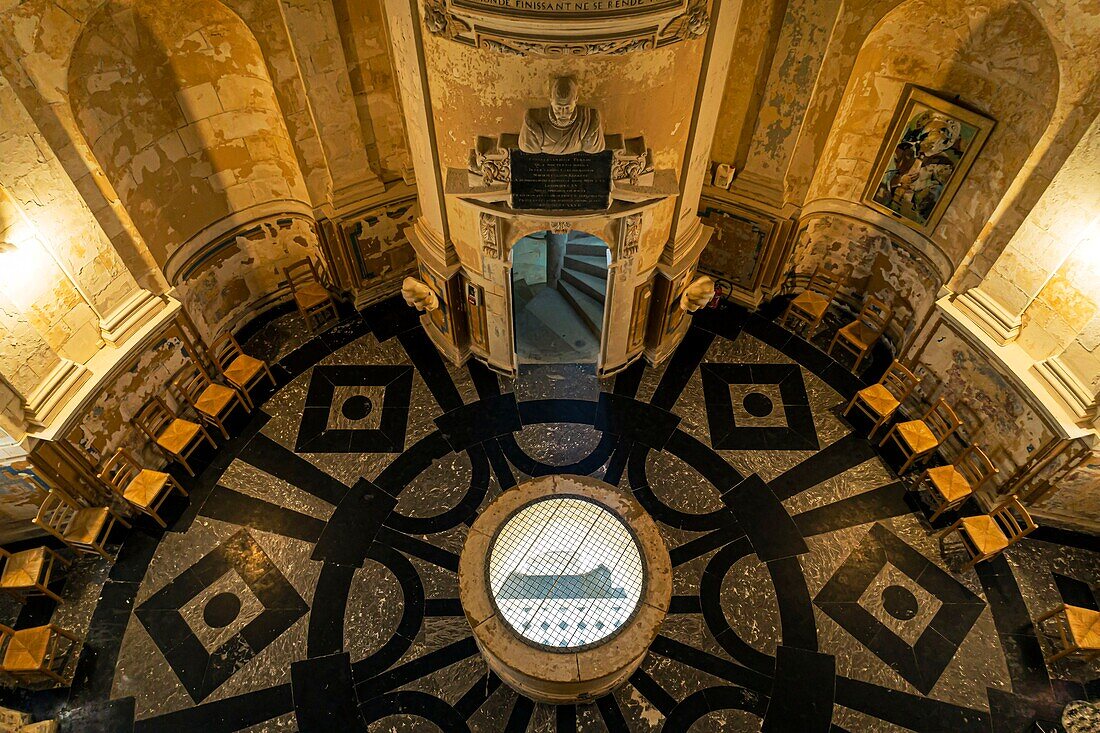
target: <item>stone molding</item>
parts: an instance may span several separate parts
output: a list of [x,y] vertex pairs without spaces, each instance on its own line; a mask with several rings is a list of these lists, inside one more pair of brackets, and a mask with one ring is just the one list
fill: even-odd
[[114,347],[119,347],[143,325],[155,316],[157,312],[165,308],[165,301],[145,289],[138,289],[126,300],[105,317],[101,322],[101,335],[104,341]]
[[1013,342],[1019,334],[1022,323],[1021,316],[1008,311],[994,298],[977,286],[969,289],[955,299],[956,306],[968,316],[979,327],[1000,345],[1004,345]]
[[502,6],[450,0],[425,0],[422,7],[424,27],[433,35],[473,47],[511,55],[562,58],[592,55],[618,55],[657,48],[681,41],[702,38],[710,29],[710,17],[707,0],[675,0],[652,3],[638,10],[616,10],[567,12],[552,19],[537,12]]
[[1032,369],[1040,378],[1050,393],[1059,399],[1071,413],[1077,417],[1080,424],[1090,423],[1097,415],[1097,397],[1056,355],[1035,364]]
[[91,378],[92,374],[87,368],[67,359],[62,359],[28,397],[23,409],[27,423],[33,428],[44,428],[50,425],[80,388]]

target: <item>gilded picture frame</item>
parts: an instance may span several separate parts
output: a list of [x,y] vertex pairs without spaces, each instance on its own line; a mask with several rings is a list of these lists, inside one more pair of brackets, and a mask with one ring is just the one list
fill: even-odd
[[934,231],[996,124],[993,119],[910,85],[905,86],[861,199],[863,204],[926,235]]

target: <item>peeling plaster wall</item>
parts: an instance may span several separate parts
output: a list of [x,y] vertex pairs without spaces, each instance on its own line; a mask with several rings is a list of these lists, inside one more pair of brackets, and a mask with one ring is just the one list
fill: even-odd
[[181,340],[174,332],[156,339],[121,373],[101,390],[95,401],[87,410],[81,423],[70,431],[64,438],[86,450],[93,463],[101,463],[119,447],[126,447],[147,466],[155,467],[165,465],[166,457],[150,445],[149,440],[132,421],[134,416],[148,399],[157,394],[165,396],[172,408],[178,407],[164,388],[176,370],[184,365],[187,353]]
[[879,297],[894,308],[894,315],[887,332],[897,349],[908,343],[933,308],[936,295],[941,282],[932,263],[912,249],[875,226],[849,217],[826,214],[809,219],[799,232],[791,268],[802,273],[811,273],[815,267],[822,265],[832,272],[849,276],[844,290],[855,294],[855,302],[860,303],[864,295]]
[[215,0],[202,0],[184,5],[170,0],[116,1],[104,6],[88,25],[74,49],[69,75],[74,113],[85,136],[157,261],[163,265],[181,245],[222,219],[258,205],[281,201],[308,201],[306,191],[262,55],[254,37],[240,19]]
[[368,299],[373,299],[399,283],[406,276],[416,274],[418,270],[415,253],[404,233],[404,229],[412,224],[419,214],[419,208],[414,201],[407,201],[359,215],[344,225],[356,260],[356,269],[365,289],[369,292]]
[[[96,352],[101,342],[94,313],[53,257],[42,245],[35,230],[5,189],[0,188],[0,241],[9,243],[9,249],[0,253],[0,290],[25,319],[34,332],[58,355],[81,364]],[[21,351],[15,348],[10,357],[17,361]],[[25,397],[34,390],[26,390]]]
[[998,122],[931,239],[954,263],[960,263],[1046,128],[1058,91],[1058,64],[1048,37],[1036,17],[1015,0],[994,0],[984,5],[963,7],[938,0],[910,0],[879,25],[866,41],[860,53],[807,199],[836,199],[859,201],[905,85],[911,82],[950,100],[956,98]]
[[841,0],[789,0],[769,77],[744,168],[780,188],[810,99],[809,91],[813,88],[837,11]]
[[341,35],[351,88],[360,123],[364,146],[374,172],[385,182],[396,181],[411,166],[402,111],[395,81],[381,0],[332,0]]
[[921,389],[928,399],[943,397],[957,412],[963,424],[961,434],[965,439],[980,444],[1002,473],[994,482],[996,486],[1029,460],[1030,455],[1055,437],[1014,381],[994,367],[983,352],[970,344],[947,322],[934,318],[919,339],[926,346],[914,356],[914,371],[922,380]]
[[786,2],[782,0],[743,0],[723,96],[711,151],[712,160],[724,163],[734,163],[739,168],[743,167],[768,75],[776,41],[781,28]]
[[211,341],[223,332],[245,323],[260,312],[289,296],[282,267],[309,256],[317,256],[317,238],[314,224],[300,216],[269,217],[237,231],[210,246],[211,256],[195,271],[187,274],[186,280],[176,290],[204,340]]

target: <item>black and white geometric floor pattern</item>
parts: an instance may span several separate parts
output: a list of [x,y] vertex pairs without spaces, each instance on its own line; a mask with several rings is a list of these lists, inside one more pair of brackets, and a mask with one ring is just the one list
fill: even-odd
[[[193,485],[193,502],[169,531],[128,537],[92,621],[93,662],[84,663],[74,698],[103,730],[168,731],[670,731],[1011,731],[1033,720],[1053,719],[1065,701],[1086,696],[1082,686],[1045,668],[1030,621],[1058,598],[1022,590],[1017,575],[1034,587],[1045,552],[1061,553],[1058,587],[1085,593],[1100,576],[1096,553],[1032,540],[969,573],[952,572],[925,522],[907,501],[905,489],[867,441],[838,414],[860,382],[821,352],[760,316],[730,307],[701,313],[668,363],[656,369],[639,364],[602,382],[583,366],[542,367],[513,383],[474,363],[457,370],[444,363],[409,309],[389,300],[298,348],[276,365],[281,386]],[[631,492],[657,521],[674,561],[674,595],[669,616],[640,669],[616,692],[587,705],[549,707],[519,697],[485,668],[458,602],[456,571],[467,528],[487,501],[526,478],[549,473],[589,474]]]

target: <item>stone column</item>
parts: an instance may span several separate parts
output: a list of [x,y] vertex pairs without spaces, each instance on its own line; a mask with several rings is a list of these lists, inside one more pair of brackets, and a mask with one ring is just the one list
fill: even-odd
[[556,289],[561,274],[568,237],[568,233],[556,233],[548,231],[546,235],[546,282],[548,288]]
[[693,264],[709,235],[697,214],[701,192],[710,163],[710,148],[714,137],[735,35],[737,18],[742,0],[713,0],[711,12],[711,24],[700,70],[690,131],[679,175],[680,190],[668,241],[661,257],[662,270],[677,271],[683,263]]
[[1014,341],[1019,334],[1024,312],[1071,253],[1087,235],[1086,231],[1100,211],[1100,117],[1091,126],[979,285],[968,290],[956,299],[956,305],[992,338],[1002,345]]

